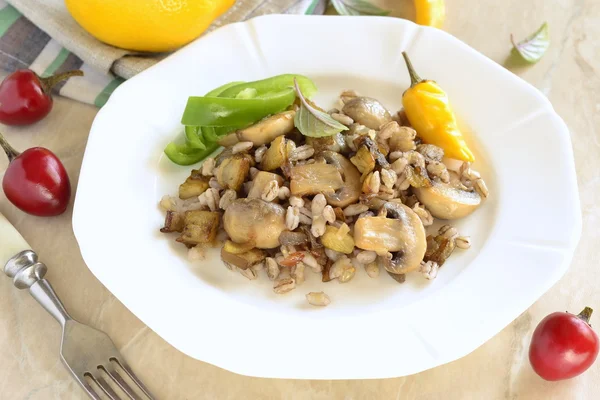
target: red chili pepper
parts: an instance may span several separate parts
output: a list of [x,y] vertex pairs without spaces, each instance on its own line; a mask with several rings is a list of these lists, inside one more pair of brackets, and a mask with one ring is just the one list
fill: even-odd
[[529,358],[534,371],[545,380],[554,381],[572,378],[586,371],[595,361],[599,352],[599,342],[597,334],[593,331],[588,322],[592,312],[591,308],[587,307],[577,316],[566,312],[556,312],[543,319],[534,331],[529,352]]
[[290,254],[280,262],[280,265],[283,266],[287,267],[291,267],[295,266],[299,262],[303,260],[304,256],[305,256],[303,252],[295,252],[291,254]]
[[34,72],[28,69],[23,69],[16,71],[5,78],[0,85],[0,122],[7,125],[26,125],[34,123],[44,118],[51,111],[53,104],[53,100],[51,94],[52,89],[56,84],[73,76],[82,76],[83,72],[79,70],[71,71],[45,78],[41,78]]
[[18,208],[27,213],[38,216],[51,216],[58,215],[64,212],[69,204],[71,193],[71,188],[67,172],[63,165],[56,155],[49,150],[41,147],[30,148],[22,153],[18,152],[8,144],[1,134],[0,137],[0,145],[6,153],[9,159],[9,163],[2,182],[2,186],[7,199]]

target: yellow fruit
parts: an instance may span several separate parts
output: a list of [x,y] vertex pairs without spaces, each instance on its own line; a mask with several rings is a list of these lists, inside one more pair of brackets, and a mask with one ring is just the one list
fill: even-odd
[[67,8],[75,20],[87,31],[99,40],[114,46],[130,50],[150,52],[162,52],[176,49],[196,38],[208,28],[212,21],[222,14],[234,4],[235,0],[65,0]]
[[445,0],[415,0],[414,2],[416,10],[416,19],[415,21],[417,24],[441,28],[445,19]]

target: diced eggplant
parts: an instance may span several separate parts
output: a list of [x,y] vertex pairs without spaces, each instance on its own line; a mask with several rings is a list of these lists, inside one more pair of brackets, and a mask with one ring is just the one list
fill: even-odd
[[376,164],[375,159],[373,155],[365,145],[359,147],[357,152],[350,160],[363,175],[370,173],[374,169]]
[[181,235],[176,240],[187,245],[193,246],[198,244],[211,243],[215,240],[219,225],[220,219],[220,214],[216,212],[197,210],[192,211],[186,211],[184,219],[184,227]]
[[239,190],[248,175],[250,167],[250,161],[247,155],[243,154],[236,154],[223,160],[216,169],[216,176],[219,184],[227,189],[231,189],[236,191]]
[[259,171],[256,175],[252,181],[252,187],[247,197],[250,198],[261,198],[266,186],[272,181],[277,181],[280,187],[284,183],[284,179],[280,175],[273,173],[263,171]]
[[353,237],[348,233],[340,234],[339,230],[340,229],[327,224],[325,232],[321,238],[321,242],[325,247],[338,252],[346,254],[349,254],[353,252],[355,243]]
[[164,227],[159,230],[164,233],[175,232],[182,232],[184,228],[184,214],[172,211],[167,211],[165,219]]
[[287,160],[287,147],[286,142],[284,136],[279,136],[272,141],[270,146],[264,155],[261,164],[261,169],[265,171],[272,171],[276,169],[281,167]]
[[192,170],[191,175],[187,178],[185,182],[179,186],[179,198],[183,200],[198,196],[208,189],[209,185],[209,178],[201,175],[201,172],[198,170]]

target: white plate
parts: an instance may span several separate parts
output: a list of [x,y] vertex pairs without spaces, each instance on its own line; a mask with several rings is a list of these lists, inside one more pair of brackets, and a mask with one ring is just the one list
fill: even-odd
[[[528,84],[445,32],[392,18],[267,16],[219,29],[123,84],[97,115],[89,137],[76,198],[73,225],[85,261],[100,281],[147,325],[175,347],[193,357],[241,374],[264,377],[334,379],[395,377],[415,373],[464,356],[488,340],[533,303],[561,277],[567,269],[580,234],[581,217],[569,131],[545,97]],[[180,129],[179,120],[189,95],[200,95],[231,80],[254,80],[282,73],[302,73],[314,79],[320,90],[316,101],[328,107],[343,88],[352,88],[381,100],[392,110],[398,110],[409,79],[400,51],[407,50],[421,76],[435,80],[447,90],[478,157],[478,168],[487,180],[492,197],[477,212],[457,224],[461,233],[473,236],[472,250],[456,252],[431,283],[416,274],[401,286],[384,274],[372,280],[361,270],[350,284],[324,283],[309,272],[307,283],[285,296],[274,295],[266,275],[254,282],[225,269],[215,253],[207,262],[188,263],[183,247],[158,231],[164,219],[156,204],[163,194],[174,194],[191,168],[174,166],[162,154],[162,150]],[[304,293],[325,290],[333,300],[329,308],[319,309],[306,305]]]

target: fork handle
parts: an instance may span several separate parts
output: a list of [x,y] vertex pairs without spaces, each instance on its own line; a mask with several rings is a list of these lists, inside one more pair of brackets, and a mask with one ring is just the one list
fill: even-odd
[[20,289],[28,289],[33,298],[63,326],[68,320],[72,319],[66,310],[50,284],[44,277],[47,271],[47,267],[43,263],[38,261],[38,256],[33,250],[24,250],[8,260],[4,268],[5,274],[13,279],[14,285]]

